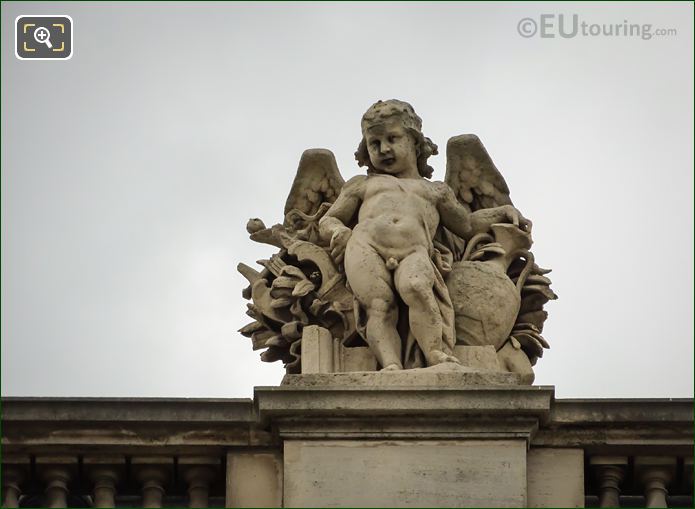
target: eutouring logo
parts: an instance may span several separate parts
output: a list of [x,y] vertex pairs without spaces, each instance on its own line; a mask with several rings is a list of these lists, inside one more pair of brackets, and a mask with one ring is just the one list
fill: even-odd
[[567,15],[563,14],[540,14],[537,19],[530,17],[521,18],[517,25],[517,31],[523,38],[530,38],[536,36],[543,38],[607,37],[631,37],[649,40],[653,37],[676,36],[678,31],[674,28],[654,28],[652,24],[634,23],[625,20],[621,23],[593,23],[580,19],[578,14]]

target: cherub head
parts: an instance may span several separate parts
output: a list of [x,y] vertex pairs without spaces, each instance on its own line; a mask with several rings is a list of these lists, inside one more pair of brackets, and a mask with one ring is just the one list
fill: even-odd
[[414,157],[416,161],[418,173],[423,177],[431,178],[433,170],[426,162],[429,157],[438,153],[436,144],[422,134],[422,120],[415,112],[411,104],[393,99],[385,101],[379,101],[372,105],[362,117],[361,125],[363,137],[355,154],[359,166],[367,166],[369,172],[381,172],[375,167],[375,163],[370,156],[370,148],[367,143],[366,137],[369,130],[379,126],[397,123],[413,138],[415,152]]

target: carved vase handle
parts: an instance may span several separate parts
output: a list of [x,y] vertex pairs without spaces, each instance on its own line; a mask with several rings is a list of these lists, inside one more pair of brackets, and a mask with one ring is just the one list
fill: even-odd
[[516,285],[517,290],[521,293],[521,291],[529,275],[534,263],[534,254],[527,250],[519,250],[514,254],[521,256],[526,259],[526,263],[524,268],[521,272],[518,278]]

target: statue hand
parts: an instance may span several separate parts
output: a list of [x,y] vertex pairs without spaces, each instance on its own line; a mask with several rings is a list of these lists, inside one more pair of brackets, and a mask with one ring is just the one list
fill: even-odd
[[349,240],[352,234],[352,229],[345,227],[343,227],[334,232],[331,238],[330,242],[331,256],[334,260],[336,264],[340,264],[343,260],[348,240]]
[[471,215],[471,236],[480,233],[488,232],[490,225],[496,223],[510,223],[518,227],[523,231],[527,233],[531,233],[532,224],[530,220],[526,219],[518,210],[511,205],[505,205],[493,208],[479,209]]
[[532,224],[531,220],[525,218],[516,208],[511,205],[505,205],[500,208],[502,212],[505,216],[506,220],[517,226],[522,230],[530,234],[532,229]]

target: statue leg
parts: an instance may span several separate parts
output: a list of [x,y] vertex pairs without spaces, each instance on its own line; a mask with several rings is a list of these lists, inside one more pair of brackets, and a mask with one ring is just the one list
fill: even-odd
[[382,368],[389,370],[402,369],[401,352],[401,339],[397,330],[398,310],[395,295],[391,281],[391,273],[386,269],[384,261],[373,248],[358,241],[353,236],[348,244],[345,256],[345,271],[351,289],[357,299],[366,311],[367,319],[365,340],[372,350]]
[[396,288],[402,299],[408,307],[410,329],[425,357],[428,367],[445,362],[452,362],[461,363],[455,358],[444,351],[442,316],[433,289],[435,281],[434,267],[427,252],[423,249],[415,252],[403,259],[396,270],[394,277]]

